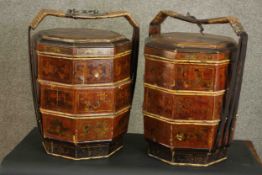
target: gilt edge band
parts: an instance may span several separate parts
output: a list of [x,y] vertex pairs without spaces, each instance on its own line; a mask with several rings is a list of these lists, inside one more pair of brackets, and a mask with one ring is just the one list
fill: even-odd
[[84,55],[80,55],[62,54],[53,52],[49,52],[37,51],[37,55],[40,56],[45,56],[59,59],[76,60],[96,60],[107,59],[111,60],[123,57],[131,54],[131,50],[129,50],[124,52],[123,52],[115,54],[116,55],[87,55],[89,56]]
[[220,96],[224,94],[225,92],[225,90],[215,91],[199,91],[183,90],[173,90],[161,87],[147,83],[144,83],[144,87],[147,88],[148,88],[160,91],[171,94],[178,95],[189,95],[206,96]]
[[115,38],[109,39],[76,39],[78,40],[73,39],[69,39],[61,38],[52,36],[48,36],[44,35],[41,37],[44,39],[56,41],[74,43],[86,43],[90,42],[95,43],[101,43],[103,42],[108,43],[117,41],[127,39],[123,36],[120,36]]
[[204,65],[215,65],[213,66],[220,65],[225,65],[229,64],[230,60],[229,59],[216,61],[206,60],[196,60],[182,59],[184,60],[171,59],[167,58],[154,55],[146,54],[145,55],[145,59],[150,60],[161,62],[164,62],[178,64],[187,64]]
[[60,117],[74,119],[90,119],[107,118],[113,118],[125,113],[129,111],[131,107],[132,106],[128,106],[123,108],[118,111],[111,113],[105,113],[87,114],[76,114],[60,112],[46,109],[42,108],[40,108],[40,112],[43,114],[59,116]]
[[37,81],[40,85],[44,85],[57,87],[68,88],[80,89],[85,88],[97,88],[114,87],[112,88],[118,87],[122,85],[128,84],[132,82],[131,81],[129,77],[122,80],[116,82],[110,83],[104,83],[88,84],[70,84],[60,83],[53,81],[44,80],[40,79],[37,79]]
[[96,156],[90,157],[76,158],[68,156],[66,156],[59,154],[49,152],[46,148],[43,142],[42,144],[47,154],[57,157],[60,157],[72,160],[87,160],[94,159],[107,158],[111,156],[123,148],[123,146],[121,146],[116,149],[110,153],[104,156]]
[[148,153],[148,156],[152,157],[166,163],[171,165],[182,166],[186,166],[201,167],[207,167],[211,165],[216,164],[223,161],[227,159],[227,157],[224,157],[220,159],[214,161],[206,164],[202,164],[186,163],[178,163],[166,160],[152,154]]
[[143,114],[148,117],[151,118],[167,123],[171,124],[180,125],[192,125],[215,126],[219,124],[220,120],[187,120],[175,119],[171,119],[164,116],[161,116],[156,114],[150,113],[146,111],[143,111]]

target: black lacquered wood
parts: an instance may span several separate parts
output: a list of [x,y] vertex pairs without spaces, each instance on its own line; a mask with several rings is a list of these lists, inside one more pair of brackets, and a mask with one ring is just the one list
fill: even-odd
[[5,157],[2,163],[2,174],[14,174],[19,175],[24,174],[31,175],[47,175],[51,174],[66,175],[72,174],[79,175],[84,175],[88,174],[97,175],[107,174],[120,175],[135,175],[139,174],[148,175],[189,175],[193,174],[218,175],[230,175],[234,174],[239,175],[262,175],[262,167],[250,141],[234,141],[229,149],[229,156],[228,160],[216,165],[204,168],[182,167],[174,167],[157,160],[151,158],[146,155],[147,145],[142,135],[138,134],[127,134],[124,140],[125,147],[117,154],[108,159],[77,161],[73,161],[46,155],[42,147],[37,129],[35,129],[29,134],[14,149],[14,150]]

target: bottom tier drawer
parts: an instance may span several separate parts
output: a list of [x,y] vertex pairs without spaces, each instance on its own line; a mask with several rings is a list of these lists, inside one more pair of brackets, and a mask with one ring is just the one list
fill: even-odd
[[144,132],[145,138],[171,148],[186,148],[203,149],[207,149],[211,150],[213,146],[215,138],[217,132],[218,124],[212,124],[208,125],[204,123],[203,124],[183,123],[185,124],[173,122],[162,120],[164,119],[159,119],[144,115]]
[[70,118],[52,114],[43,114],[42,112],[42,117],[44,138],[48,138],[63,141],[77,143],[89,142],[100,141],[108,141],[119,136],[127,131],[129,116],[129,110],[115,116],[106,117],[108,116],[102,117],[96,117]]

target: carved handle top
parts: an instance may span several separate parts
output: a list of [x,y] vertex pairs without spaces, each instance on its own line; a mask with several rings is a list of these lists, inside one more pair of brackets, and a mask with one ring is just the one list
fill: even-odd
[[129,12],[125,11],[120,11],[104,13],[100,13],[96,10],[91,10],[87,11],[87,10],[78,11],[74,9],[70,9],[66,12],[59,10],[45,9],[41,9],[43,10],[40,10],[36,17],[33,20],[30,25],[30,26],[33,30],[37,28],[37,27],[45,17],[50,16],[63,17],[67,18],[80,19],[98,19],[113,18],[122,17],[126,18],[129,23],[134,27],[138,28],[139,26],[137,22],[132,18]]
[[149,35],[159,34],[161,29],[161,26],[160,26],[168,16],[174,18],[191,23],[198,24],[196,25],[209,24],[224,24],[229,23],[233,29],[235,33],[239,36],[243,33],[245,33],[245,31],[243,27],[237,18],[232,16],[215,18],[205,19],[198,19],[194,17],[190,16],[183,15],[178,13],[174,11],[160,11],[151,22],[150,24]]

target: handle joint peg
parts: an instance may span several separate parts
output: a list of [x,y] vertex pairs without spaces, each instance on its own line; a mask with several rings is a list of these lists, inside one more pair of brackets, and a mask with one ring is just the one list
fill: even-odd
[[195,22],[198,26],[200,30],[200,33],[203,34],[204,34],[203,31],[204,33],[204,29],[202,25],[196,17],[191,15],[190,14],[188,11],[186,16],[190,18],[194,21],[195,21]]

